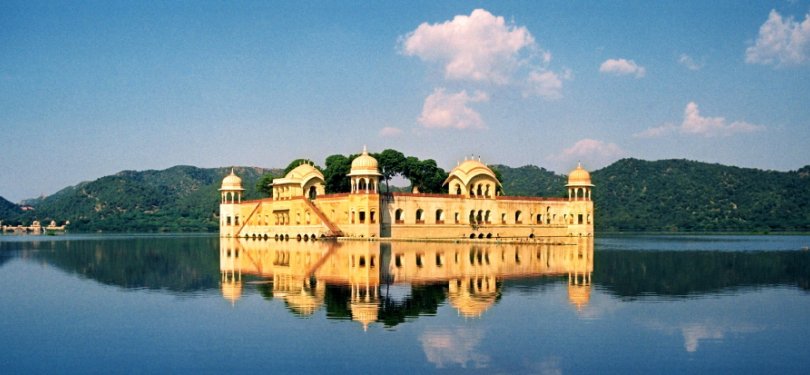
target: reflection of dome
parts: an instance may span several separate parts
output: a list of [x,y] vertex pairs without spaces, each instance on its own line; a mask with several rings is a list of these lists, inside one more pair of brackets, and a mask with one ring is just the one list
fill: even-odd
[[302,289],[300,293],[290,293],[283,297],[288,306],[296,315],[303,316],[311,316],[320,306],[322,301],[316,296],[311,295]]
[[577,168],[570,172],[568,179],[568,184],[565,186],[592,186],[589,172],[582,168],[581,164],[579,162]]
[[237,176],[232,167],[231,173],[223,179],[221,187],[219,190],[236,190],[240,191],[244,190],[242,187],[242,182],[241,178]]
[[368,328],[369,324],[375,322],[378,318],[378,313],[379,307],[376,302],[351,302],[350,307],[353,320],[359,322],[363,325],[364,331]]
[[378,170],[378,163],[376,159],[368,154],[367,149],[364,147],[363,153],[352,161],[351,168],[351,172],[348,176],[361,175],[379,175]]
[[236,281],[230,280],[221,283],[221,291],[224,298],[232,303],[234,303],[241,298],[242,285],[242,281]]
[[590,285],[568,285],[568,292],[569,302],[576,307],[577,310],[582,310],[589,303],[590,297]]
[[453,306],[465,317],[479,317],[493,305],[498,299],[498,287],[494,277],[481,277],[477,278],[454,280],[449,280],[449,287],[448,298],[452,306]]

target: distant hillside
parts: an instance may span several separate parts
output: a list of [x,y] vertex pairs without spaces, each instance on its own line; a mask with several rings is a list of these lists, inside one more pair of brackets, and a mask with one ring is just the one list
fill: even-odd
[[[31,201],[36,210],[22,216],[29,221],[35,218],[43,220],[71,221],[69,229],[79,231],[124,231],[128,232],[147,231],[215,231],[218,227],[219,188],[223,177],[230,172],[230,168],[205,169],[188,166],[177,166],[165,170],[126,171],[69,187],[43,199]],[[259,168],[236,167],[236,172],[243,180],[246,199],[260,197],[254,186],[261,175],[271,171]]]
[[16,221],[10,221],[15,219],[20,215],[21,211],[19,206],[9,201],[2,197],[0,197],[0,221],[2,219],[4,224],[16,224]]
[[634,159],[623,159],[593,173],[596,228],[601,230],[622,231],[810,231],[810,166],[806,166],[798,171],[786,172],[767,171],[682,160],[645,161]]
[[529,165],[517,168],[513,168],[502,165],[493,165],[492,168],[500,173],[503,190],[505,195],[556,197],[566,196],[567,192],[565,186],[567,179],[566,177],[533,165]]
[[[593,173],[596,231],[669,231],[673,232],[718,231],[810,231],[810,165],[791,172],[766,171],[683,160],[646,161],[634,159],[623,159]],[[0,218],[8,223],[57,220],[71,220],[70,230],[79,231],[216,231],[218,222],[219,184],[230,168],[204,169],[188,166],[179,166],[160,171],[125,171],[66,188],[50,196],[28,201],[37,210],[20,213],[18,206],[0,199]],[[511,167],[496,164],[493,168],[500,174],[505,194],[512,196],[566,197],[566,177],[535,166]],[[239,167],[235,170],[243,180],[246,200],[261,197],[254,187],[260,176],[269,172],[279,176],[282,170]]]

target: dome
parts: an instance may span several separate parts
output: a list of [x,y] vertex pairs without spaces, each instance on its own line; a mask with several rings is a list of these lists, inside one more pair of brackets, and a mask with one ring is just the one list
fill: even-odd
[[565,186],[592,186],[589,172],[582,168],[581,164],[579,162],[577,168],[571,171],[568,177],[568,184]]
[[223,179],[221,187],[219,190],[223,191],[228,190],[234,191],[233,190],[243,191],[241,178],[237,176],[232,167],[231,173]]
[[308,180],[312,176],[318,177],[323,180],[324,178],[323,174],[316,168],[310,164],[305,163],[298,166],[285,175],[285,179],[295,179],[304,181]]
[[498,181],[494,172],[487,166],[479,160],[470,159],[461,163],[452,170],[450,172],[447,179],[445,180],[444,184],[448,183],[454,176],[460,179],[465,186],[475,177],[481,175],[485,175],[497,181],[499,186],[502,184]]
[[363,152],[360,156],[356,157],[352,162],[351,167],[351,171],[349,176],[362,175],[380,175],[378,171],[378,161],[373,157],[369,155],[366,148],[364,146]]

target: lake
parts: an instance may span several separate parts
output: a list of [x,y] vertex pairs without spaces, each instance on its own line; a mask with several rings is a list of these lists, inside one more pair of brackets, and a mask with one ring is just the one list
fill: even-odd
[[380,242],[314,242],[222,239],[204,235],[66,235],[60,236],[0,236],[0,366],[4,373],[211,373],[235,372],[330,373],[413,373],[456,372],[561,374],[570,373],[704,373],[711,372],[803,374],[810,372],[810,250],[810,236],[606,236],[591,238],[565,238],[530,244]]

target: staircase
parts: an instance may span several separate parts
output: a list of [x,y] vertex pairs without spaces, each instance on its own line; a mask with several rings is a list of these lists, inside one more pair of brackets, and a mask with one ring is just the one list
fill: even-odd
[[338,226],[329,220],[323,212],[308,199],[304,198],[305,202],[309,207],[319,218],[324,225],[328,228],[328,232],[327,237],[342,237],[343,233]]
[[256,212],[261,205],[261,202],[258,202],[251,212],[243,221],[241,225],[237,231],[236,232],[235,237],[239,237],[243,229],[247,224],[252,217]]

